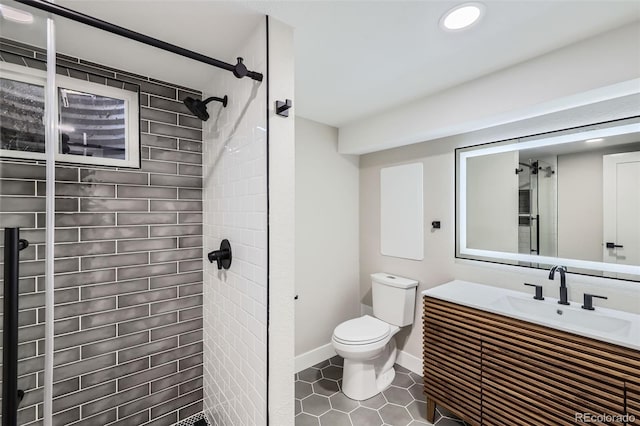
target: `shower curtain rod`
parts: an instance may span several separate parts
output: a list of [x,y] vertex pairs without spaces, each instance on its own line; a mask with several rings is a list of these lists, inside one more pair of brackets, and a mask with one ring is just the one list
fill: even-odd
[[239,57],[237,64],[233,65],[178,46],[108,22],[44,0],[15,0],[16,2],[30,6],[40,10],[60,16],[121,36],[167,51],[210,65],[229,71],[233,72],[238,79],[247,76],[255,81],[263,81],[263,74],[253,71],[249,71],[243,63],[243,59]]

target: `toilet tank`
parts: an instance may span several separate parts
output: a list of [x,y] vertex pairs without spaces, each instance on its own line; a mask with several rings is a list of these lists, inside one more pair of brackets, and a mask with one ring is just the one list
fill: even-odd
[[385,273],[376,273],[371,275],[372,283],[372,289],[373,311],[375,317],[388,323],[401,327],[412,324],[414,320],[414,313],[416,301],[416,291],[418,283],[417,281]]

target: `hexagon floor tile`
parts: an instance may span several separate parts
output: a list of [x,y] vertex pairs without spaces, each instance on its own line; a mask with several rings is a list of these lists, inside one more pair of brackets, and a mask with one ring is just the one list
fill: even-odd
[[296,426],[316,425],[321,426],[431,426],[466,426],[466,424],[441,407],[437,407],[436,420],[433,424],[426,421],[426,404],[422,389],[422,377],[396,364],[396,376],[390,388],[366,401],[354,401],[341,394],[343,361],[341,357],[335,356],[296,374]]

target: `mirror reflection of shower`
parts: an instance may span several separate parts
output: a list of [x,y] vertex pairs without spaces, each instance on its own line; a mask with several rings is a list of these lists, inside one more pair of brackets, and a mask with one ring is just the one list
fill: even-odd
[[[548,256],[557,256],[557,157],[551,156],[543,158],[520,159],[518,168],[516,172],[519,181],[518,232],[518,245],[519,253]],[[524,262],[529,266],[541,266],[528,262]]]

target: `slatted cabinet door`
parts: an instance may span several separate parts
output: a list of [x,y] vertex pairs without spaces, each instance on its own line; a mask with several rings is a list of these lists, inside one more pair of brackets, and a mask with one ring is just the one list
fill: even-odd
[[[483,425],[500,424],[528,426],[533,424],[546,425],[572,425],[580,422],[581,417],[576,418],[576,414],[587,414],[595,416],[606,414],[622,419],[625,404],[624,383],[597,371],[591,371],[586,365],[578,365],[570,359],[551,356],[531,350],[524,351],[506,342],[502,344],[483,343],[482,374]],[[623,426],[622,422],[605,423]],[[605,424],[594,422],[588,422],[592,424]]]
[[626,404],[627,412],[629,415],[634,417],[634,420],[628,422],[628,425],[640,426],[640,380],[635,382],[629,381],[625,383],[626,391]]
[[[438,309],[430,303],[430,299],[425,298],[423,319],[424,341],[423,351],[425,392],[430,403],[436,401],[442,406],[456,413],[464,420],[473,425],[479,425],[481,421],[481,343],[478,335],[461,328],[461,324],[454,319],[441,316]],[[433,421],[428,412],[428,421]]]

